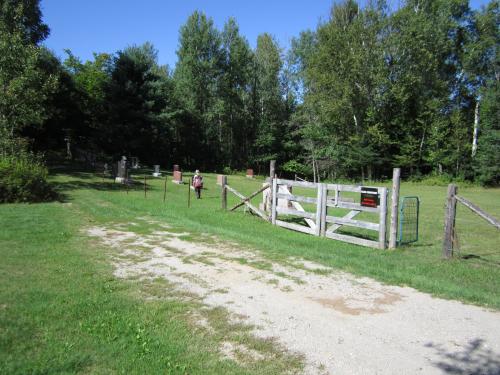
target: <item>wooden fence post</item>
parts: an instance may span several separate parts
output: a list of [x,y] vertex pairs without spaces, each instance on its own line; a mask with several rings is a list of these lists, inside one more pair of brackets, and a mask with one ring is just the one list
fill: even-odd
[[227,187],[226,189],[227,181],[227,176],[223,175],[222,177],[221,186],[221,205],[223,210],[227,210]]
[[326,232],[327,222],[326,223],[327,209],[327,199],[328,193],[327,184],[321,184],[322,188],[322,192],[321,203],[320,202],[321,208],[321,214],[320,225],[321,223],[320,230],[320,236],[324,237]]
[[270,163],[270,171],[269,176],[270,178],[274,178],[275,174],[276,160],[271,160]]
[[188,208],[190,208],[191,200],[191,184],[190,182],[187,184],[188,188]]
[[271,221],[273,225],[276,225],[276,219],[277,199],[277,178],[272,178],[272,182],[271,199],[272,202],[271,207]]
[[147,190],[146,179],[146,175],[144,175],[144,198],[146,198]]
[[386,231],[387,209],[387,202],[388,188],[383,188],[379,190],[381,190],[380,203],[379,229],[379,249],[386,249]]
[[390,223],[389,244],[389,249],[395,249],[397,245],[397,234],[398,220],[398,216],[400,185],[400,178],[401,168],[393,168],[393,180],[391,202],[391,219]]
[[448,185],[446,206],[445,211],[445,215],[444,236],[442,254],[445,259],[449,259],[452,257],[453,247],[453,238],[455,230],[456,203],[457,186],[453,184]]

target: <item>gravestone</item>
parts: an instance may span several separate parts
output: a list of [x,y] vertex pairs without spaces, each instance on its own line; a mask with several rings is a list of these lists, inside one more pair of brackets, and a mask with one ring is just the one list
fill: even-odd
[[[224,175],[219,175],[221,174],[217,175],[217,180],[216,184],[222,186],[222,182]],[[227,184],[227,181],[226,182]]]
[[134,169],[138,169],[140,167],[139,163],[139,159],[136,157],[131,157],[131,168]]
[[174,169],[172,182],[179,184],[183,184],[182,174],[183,173],[177,170],[175,171]]
[[173,171],[175,172],[176,171],[180,171],[180,169],[179,164],[178,166],[177,164],[173,166]]
[[103,168],[103,174],[105,175],[109,175],[110,173],[109,167],[108,163],[104,163]]
[[254,173],[253,169],[247,169],[246,173],[246,177],[249,178],[254,178]]
[[161,176],[160,169],[160,165],[154,165],[154,171],[153,176],[155,177],[159,177]]
[[115,182],[122,183],[126,183],[128,174],[127,171],[127,159],[124,155],[121,160],[117,162],[117,174],[115,180]]

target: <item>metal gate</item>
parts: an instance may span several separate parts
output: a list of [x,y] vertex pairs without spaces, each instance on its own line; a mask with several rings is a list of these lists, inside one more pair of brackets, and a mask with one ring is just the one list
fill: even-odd
[[419,223],[419,198],[415,196],[402,197],[400,206],[399,219],[399,232],[398,245],[408,244],[414,242],[418,241],[418,237],[419,233],[418,229]]

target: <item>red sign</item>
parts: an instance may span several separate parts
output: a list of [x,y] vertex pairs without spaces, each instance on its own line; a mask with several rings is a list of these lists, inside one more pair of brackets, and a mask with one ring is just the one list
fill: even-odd
[[366,207],[371,207],[375,208],[378,207],[380,201],[379,198],[378,189],[376,188],[362,187],[361,192],[360,205]]

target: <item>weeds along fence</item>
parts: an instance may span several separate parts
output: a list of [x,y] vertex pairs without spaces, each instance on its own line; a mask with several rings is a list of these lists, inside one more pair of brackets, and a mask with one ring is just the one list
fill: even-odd
[[[246,197],[227,184],[226,176],[222,177],[222,208],[227,210],[227,190],[242,200],[230,210],[234,210],[244,205],[253,213],[270,222],[274,225],[300,232],[380,249],[385,249],[387,244],[386,237],[387,205],[388,188],[384,187],[361,186],[320,183],[273,178],[260,189]],[[338,233],[342,227],[354,227],[368,231],[375,232],[376,240],[357,234]],[[249,201],[260,193],[264,193],[263,202],[259,209]],[[376,222],[357,218],[360,213],[367,213],[376,214]],[[362,197],[357,203],[353,198],[345,197],[345,193],[358,193]],[[295,188],[303,190],[304,194],[295,194]],[[341,216],[334,215],[340,211],[336,209],[342,209]],[[309,210],[304,209],[302,204],[306,204]]]
[[457,202],[466,207],[498,230],[500,230],[500,221],[473,203],[463,197],[457,195],[458,191],[458,187],[451,183],[448,187],[445,211],[445,217],[444,234],[442,254],[445,259],[449,259],[453,256],[454,250],[458,248],[458,237],[456,229],[456,210]]

